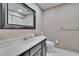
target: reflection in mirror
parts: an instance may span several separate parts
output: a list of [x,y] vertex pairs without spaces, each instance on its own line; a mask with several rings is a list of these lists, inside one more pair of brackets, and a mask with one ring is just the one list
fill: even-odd
[[[18,3],[8,3],[7,6],[6,11],[7,9],[7,19],[5,19],[5,24],[4,28],[12,28],[10,29],[14,28],[12,29],[18,28],[16,29],[21,28],[35,28],[35,11],[26,5],[27,4],[21,3],[16,4]],[[5,16],[5,18],[6,18],[6,17]]]
[[8,24],[13,24],[20,25],[24,25],[33,26],[33,13],[31,12],[27,9],[26,9],[18,4],[8,4]]

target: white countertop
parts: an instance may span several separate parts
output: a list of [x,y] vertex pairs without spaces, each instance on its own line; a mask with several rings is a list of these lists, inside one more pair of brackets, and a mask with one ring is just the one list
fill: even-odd
[[12,44],[11,44],[1,47],[0,48],[0,56],[15,56],[20,54],[29,49],[41,41],[45,39],[46,39],[46,37],[42,35],[43,36],[38,36],[31,39],[19,41],[20,42],[16,42]]

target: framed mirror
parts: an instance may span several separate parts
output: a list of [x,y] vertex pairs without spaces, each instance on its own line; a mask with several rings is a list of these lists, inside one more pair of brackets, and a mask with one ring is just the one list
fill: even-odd
[[36,27],[36,15],[35,10],[34,10],[24,3],[6,3],[8,4],[5,3],[3,4],[2,5],[2,9],[1,7],[2,11],[2,17],[1,21],[2,19],[1,24],[1,29],[35,29]]

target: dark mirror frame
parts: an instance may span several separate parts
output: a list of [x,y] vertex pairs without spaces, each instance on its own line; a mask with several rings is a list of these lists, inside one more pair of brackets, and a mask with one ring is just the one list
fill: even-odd
[[[2,15],[1,19],[2,21],[1,22],[1,26],[0,29],[36,29],[36,11],[28,6],[27,4],[23,3],[16,3],[18,4],[25,8],[26,8],[30,9],[33,13],[33,26],[28,26],[26,25],[25,27],[21,28],[3,28],[3,26],[6,26],[2,24],[3,23],[5,22],[5,13],[7,18],[7,25],[17,26],[21,26],[21,25],[13,24],[8,24],[8,7],[8,3],[6,3],[6,4],[7,6],[6,6],[5,5],[5,3],[1,3],[1,12],[2,10],[1,15]],[[5,9],[6,8],[4,7],[7,7],[7,14],[5,12],[4,8]],[[23,26],[24,25],[22,25],[22,26]]]

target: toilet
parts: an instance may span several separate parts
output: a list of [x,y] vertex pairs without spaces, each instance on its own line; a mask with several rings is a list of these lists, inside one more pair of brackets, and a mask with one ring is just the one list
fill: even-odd
[[57,51],[54,50],[55,44],[55,43],[51,41],[48,41],[46,42],[47,46],[47,53],[52,53],[53,51],[53,53]]

